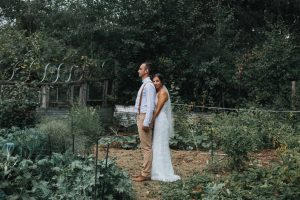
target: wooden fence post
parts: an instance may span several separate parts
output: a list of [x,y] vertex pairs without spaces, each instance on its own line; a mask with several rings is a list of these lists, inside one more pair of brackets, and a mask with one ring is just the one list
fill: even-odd
[[49,86],[47,85],[43,86],[41,88],[42,91],[41,92],[41,108],[47,109],[49,105]]
[[86,106],[87,102],[87,83],[83,83],[80,87],[80,92],[79,96],[80,100],[80,105],[85,106]]
[[291,81],[291,106],[292,110],[295,110],[296,108],[296,81]]

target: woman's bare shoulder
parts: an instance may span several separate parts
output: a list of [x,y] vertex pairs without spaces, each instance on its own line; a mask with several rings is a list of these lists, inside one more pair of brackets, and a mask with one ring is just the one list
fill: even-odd
[[168,91],[167,93],[166,89],[163,88],[159,91],[158,96],[159,98],[163,98],[168,99]]

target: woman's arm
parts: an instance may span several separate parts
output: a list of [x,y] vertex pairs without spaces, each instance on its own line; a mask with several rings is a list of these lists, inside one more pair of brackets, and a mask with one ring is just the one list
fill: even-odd
[[153,115],[153,122],[154,122],[156,118],[159,114],[163,106],[168,99],[168,93],[165,91],[161,91],[158,95],[158,100],[157,105],[155,111]]

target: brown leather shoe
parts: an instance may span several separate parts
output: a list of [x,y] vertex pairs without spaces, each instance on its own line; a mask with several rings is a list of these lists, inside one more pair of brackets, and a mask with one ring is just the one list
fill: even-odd
[[135,174],[131,176],[133,177],[131,178],[137,178],[143,175],[139,174]]
[[151,180],[151,177],[145,177],[141,175],[142,176],[136,177],[138,178],[133,178],[133,181],[138,182],[148,181]]

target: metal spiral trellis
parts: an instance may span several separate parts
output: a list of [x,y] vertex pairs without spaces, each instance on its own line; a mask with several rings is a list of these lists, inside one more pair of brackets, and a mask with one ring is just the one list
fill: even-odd
[[[83,80],[84,74],[84,66],[82,67],[77,66],[79,65],[73,65],[67,68],[65,66],[66,73],[68,73],[65,80],[60,80],[62,77],[62,69],[65,64],[61,63],[57,65],[49,63],[48,63],[43,67],[44,71],[41,80],[37,83],[42,84],[48,84],[69,83],[73,83],[80,82]],[[17,83],[16,76],[22,69],[22,67],[17,67],[23,62],[19,61],[14,65],[14,66],[11,74],[9,78],[5,80],[0,80],[1,85],[9,84]],[[37,58],[30,63],[26,77],[26,80],[22,82],[24,83],[31,77],[32,73],[32,67],[38,60]],[[80,71],[79,78],[75,79],[73,74],[77,71]],[[51,74],[55,74],[54,78],[53,80],[49,80],[50,73]]]

